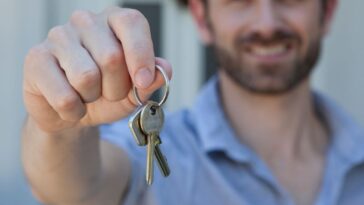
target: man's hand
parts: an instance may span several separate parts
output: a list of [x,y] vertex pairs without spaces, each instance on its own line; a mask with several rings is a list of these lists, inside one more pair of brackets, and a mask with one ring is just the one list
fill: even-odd
[[162,66],[170,77],[171,73],[171,67],[164,59],[154,57],[152,40],[148,22],[142,14],[135,10],[112,7],[99,14],[83,11],[74,12],[68,23],[51,29],[46,40],[39,45],[32,48],[26,58],[24,68],[24,99],[29,115],[23,131],[23,160],[25,171],[32,187],[33,192],[43,203],[56,204],[116,204],[120,202],[121,197],[127,188],[130,174],[130,164],[126,155],[119,149],[112,145],[105,142],[100,143],[99,137],[95,127],[100,124],[113,122],[130,114],[136,107],[136,103],[131,92],[133,84],[137,86],[140,95],[144,101],[154,91],[164,84],[163,76],[155,70],[155,64]]
[[94,14],[87,11],[78,11],[74,12],[68,23],[62,26],[58,26],[51,29],[46,40],[41,44],[31,49],[26,58],[24,76],[24,100],[31,119],[34,119],[41,129],[46,132],[58,132],[68,128],[79,126],[83,127],[92,126],[115,121],[128,115],[135,109],[136,105],[131,90],[132,82],[138,87],[142,96],[148,96],[164,83],[162,76],[155,72],[155,63],[160,65],[171,75],[170,65],[164,60],[154,57],[153,46],[148,22],[142,14],[135,10],[112,7],[99,14]]

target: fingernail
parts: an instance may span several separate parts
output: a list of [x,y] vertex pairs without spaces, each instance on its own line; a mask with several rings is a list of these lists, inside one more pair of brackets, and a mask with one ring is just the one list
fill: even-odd
[[146,68],[143,68],[138,70],[135,76],[135,82],[137,87],[140,88],[147,88],[151,85],[153,81],[153,77],[151,72],[150,70]]

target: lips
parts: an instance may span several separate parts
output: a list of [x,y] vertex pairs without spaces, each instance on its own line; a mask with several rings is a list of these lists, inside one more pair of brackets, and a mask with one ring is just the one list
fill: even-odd
[[292,50],[292,46],[290,43],[286,42],[279,42],[281,43],[269,44],[253,44],[246,47],[245,52],[250,56],[254,58],[259,61],[264,62],[270,63],[287,60],[291,50]]
[[287,49],[286,50],[286,46],[282,45],[276,45],[272,46],[268,46],[270,47],[264,46],[253,46],[251,50],[252,54],[260,56],[271,56],[283,54]]

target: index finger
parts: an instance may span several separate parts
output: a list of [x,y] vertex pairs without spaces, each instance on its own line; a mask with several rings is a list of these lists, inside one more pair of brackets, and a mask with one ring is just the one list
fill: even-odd
[[154,82],[155,68],[155,58],[153,44],[149,24],[145,17],[139,11],[132,9],[114,8],[108,17],[108,23],[110,27],[121,42],[124,52],[125,59],[132,81],[138,88],[143,89],[147,88]]

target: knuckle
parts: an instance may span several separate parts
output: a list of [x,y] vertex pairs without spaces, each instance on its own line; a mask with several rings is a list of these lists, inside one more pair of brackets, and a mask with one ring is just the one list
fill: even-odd
[[121,21],[126,23],[129,24],[133,25],[137,23],[146,23],[147,21],[144,15],[139,11],[135,9],[123,9],[123,11],[119,13],[119,17]]
[[100,65],[103,70],[111,71],[114,69],[112,68],[116,68],[120,67],[121,64],[123,59],[123,55],[121,51],[120,51],[114,50],[116,51],[110,51],[103,54],[100,58]]
[[71,111],[77,108],[78,102],[78,97],[75,95],[70,94],[63,96],[58,99],[56,105],[55,104],[55,109],[59,111]]
[[64,26],[60,25],[59,26],[53,27],[48,33],[48,39],[51,41],[56,42],[54,41],[59,41],[65,39],[69,38],[68,37],[67,31],[66,30]]
[[99,71],[96,69],[93,69],[86,71],[81,74],[76,78],[75,77],[74,83],[73,83],[76,88],[90,88],[98,84],[99,83],[100,75]]
[[139,11],[140,10],[127,8],[123,10],[125,16],[129,18],[130,19],[139,19],[144,17],[142,13]]
[[46,50],[46,47],[42,45],[38,45],[33,47],[32,47],[28,52],[25,57],[24,66],[24,68],[26,68],[30,66],[32,67],[39,62],[40,59],[44,58],[44,57],[49,55],[49,52],[47,48]]
[[26,61],[32,61],[38,59],[43,55],[47,53],[47,51],[43,46],[39,45],[32,47],[29,51],[26,56]]
[[77,10],[73,12],[70,19],[70,22],[74,25],[82,27],[89,27],[95,24],[95,20],[93,15],[90,11],[84,10]]

